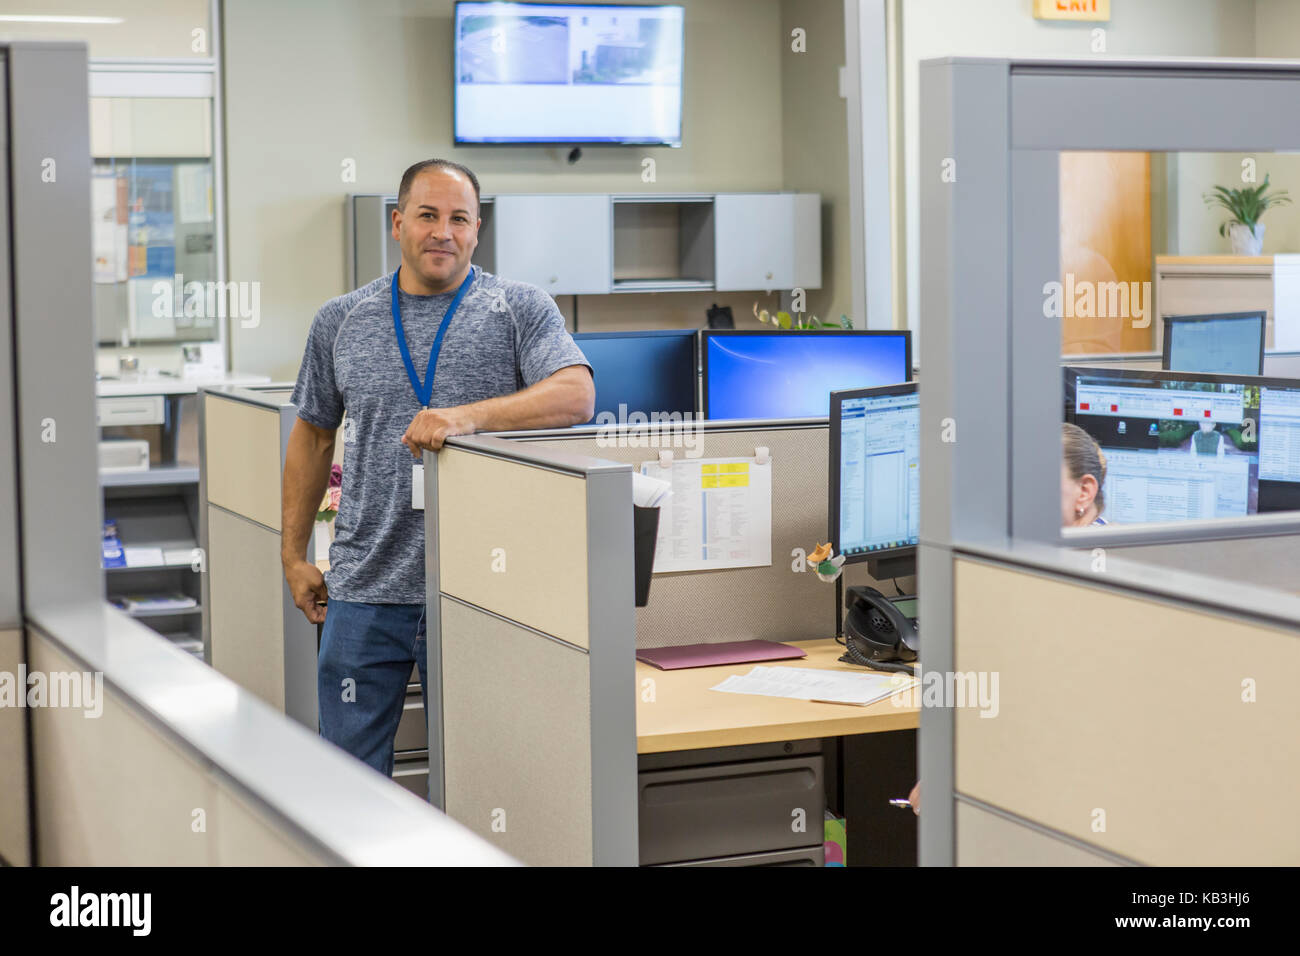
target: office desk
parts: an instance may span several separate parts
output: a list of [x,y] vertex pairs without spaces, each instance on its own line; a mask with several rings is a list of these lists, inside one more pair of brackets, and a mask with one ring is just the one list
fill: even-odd
[[[637,708],[637,751],[642,754],[918,729],[920,711],[914,706],[898,706],[896,697],[879,701],[867,707],[718,692],[709,689],[733,674],[746,674],[758,664],[864,673],[863,668],[837,661],[844,648],[832,639],[791,642],[809,654],[802,660],[772,661],[664,671],[640,661],[636,662]],[[646,678],[654,680],[654,701],[646,700]]]
[[[692,846],[699,839],[721,857],[712,820],[749,815],[748,827],[736,840],[775,840],[782,827],[759,826],[756,819],[787,818],[794,794],[780,788],[793,767],[803,771],[809,760],[821,760],[828,803],[848,818],[849,860],[856,864],[906,866],[916,864],[916,823],[914,815],[888,805],[889,798],[906,796],[916,778],[916,731],[919,727],[919,709],[910,701],[902,707],[891,697],[866,707],[717,692],[709,689],[732,674],[747,674],[755,663],[664,671],[639,661],[636,665],[637,745],[641,787],[642,863],[695,857]],[[844,649],[832,639],[789,642],[808,652],[803,660],[763,662],[771,665],[865,673],[863,668],[837,661]],[[750,864],[790,864],[790,848],[778,853],[756,855]],[[646,799],[646,788],[658,781],[673,789],[671,800]],[[753,803],[732,803],[739,793],[749,794]],[[768,785],[774,788],[767,797],[759,795]],[[726,852],[741,852],[734,844]]]

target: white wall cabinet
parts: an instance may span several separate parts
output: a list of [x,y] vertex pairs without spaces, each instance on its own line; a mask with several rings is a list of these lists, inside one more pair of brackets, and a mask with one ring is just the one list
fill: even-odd
[[[821,288],[821,225],[819,193],[752,193],[748,194],[525,194],[482,196],[480,242],[472,260],[490,272],[538,286],[553,295],[689,291],[758,291]],[[400,264],[400,251],[390,235],[395,196],[353,195],[346,211],[349,289],[392,271]]]
[[764,290],[821,287],[820,224],[820,197],[816,194],[788,193],[761,194],[718,194],[714,203],[715,235],[716,289],[720,291]]
[[612,253],[610,200],[607,195],[552,195],[499,195],[495,197],[496,272],[504,277],[534,284],[552,294],[604,294],[611,291]]

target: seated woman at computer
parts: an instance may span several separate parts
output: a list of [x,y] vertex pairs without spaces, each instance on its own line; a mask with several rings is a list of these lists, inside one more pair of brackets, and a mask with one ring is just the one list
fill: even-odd
[[1200,455],[1224,457],[1225,453],[1225,443],[1223,434],[1216,429],[1214,421],[1201,420],[1199,430],[1192,434],[1189,446],[1192,455]]
[[1061,482],[1062,504],[1062,526],[1077,527],[1108,524],[1101,514],[1104,507],[1103,487],[1106,473],[1106,460],[1098,444],[1086,431],[1074,424],[1062,423],[1062,463]]

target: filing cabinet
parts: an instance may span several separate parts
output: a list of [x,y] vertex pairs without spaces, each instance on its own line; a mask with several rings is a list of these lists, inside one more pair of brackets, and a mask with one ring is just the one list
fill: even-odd
[[422,799],[426,799],[428,795],[428,733],[418,669],[414,667],[408,681],[402,716],[399,723],[394,742],[394,757],[393,780]]
[[727,748],[716,755],[759,758],[670,766],[672,755],[653,755],[671,760],[642,760],[638,780],[640,859],[641,865],[686,864],[722,866],[773,865],[821,865],[824,842],[824,813],[826,808],[824,759],[815,740],[797,748],[792,745],[765,745],[765,749]]

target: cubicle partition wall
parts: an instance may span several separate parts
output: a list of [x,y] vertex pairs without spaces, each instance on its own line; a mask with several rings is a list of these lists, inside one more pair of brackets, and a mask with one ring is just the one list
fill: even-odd
[[201,504],[200,541],[207,567],[203,593],[205,653],[211,666],[311,730],[317,729],[316,629],[294,604],[283,573],[281,558],[281,478],[285,451],[297,410],[289,401],[291,390],[285,387],[245,388],[225,386],[200,392]]
[[353,758],[276,713],[259,700],[121,612],[105,606],[93,613],[48,614],[27,629],[30,669],[52,675],[100,674],[103,686],[92,707],[46,707],[33,711],[34,833],[39,865],[277,865],[510,865],[513,860]]
[[[1287,592],[1170,569],[1111,555],[1102,574],[1091,551],[1078,553],[1071,560],[1013,550],[1011,554],[965,550],[954,560],[954,628],[957,672],[998,672],[1001,691],[996,719],[984,719],[976,708],[956,708],[955,786],[958,793],[956,861],[959,865],[1129,863],[1160,865],[1296,865],[1300,860],[1300,821],[1293,798],[1300,785],[1300,698],[1290,691],[1300,670],[1300,596]],[[1181,550],[1211,557],[1219,544],[1183,544]],[[1300,538],[1289,535],[1274,540],[1300,552]],[[1289,559],[1293,575],[1300,560]]]
[[[923,317],[921,596],[924,672],[999,681],[995,715],[950,700],[922,711],[920,744],[922,864],[1300,864],[1300,829],[1291,797],[1300,781],[1299,706],[1290,690],[1300,678],[1300,520],[1293,514],[1061,531],[1059,493],[1061,408],[1060,321],[1045,317],[1045,283],[1062,281],[1059,204],[1060,154],[1072,150],[1296,150],[1300,144],[1300,65],[1277,61],[1035,61],[953,58],[921,64],[921,169],[956,167],[957,176],[922,178]],[[1292,357],[1269,356],[1274,373]]]
[[631,471],[623,465],[520,442],[479,436],[451,439],[439,454],[426,453],[428,639],[431,799],[452,817],[525,863],[551,865],[634,865],[637,861],[636,768]]
[[[205,645],[208,661],[218,670],[309,729],[318,729],[317,678],[318,630],[294,604],[283,573],[281,561],[281,479],[288,440],[297,416],[290,387],[276,384],[250,387],[217,386],[201,393],[200,539],[210,573],[204,575]],[[427,731],[418,673],[413,667],[396,739],[393,779],[421,797],[427,795]],[[341,426],[335,440],[335,462],[342,463],[345,429]]]
[[[650,647],[756,639],[783,641],[833,637],[835,633],[835,585],[821,582],[803,558],[827,538],[829,528],[827,496],[829,459],[827,419],[782,420],[694,422],[683,433],[681,423],[625,427],[617,431],[595,427],[559,431],[502,433],[520,441],[627,463],[637,470],[643,462],[656,461],[661,448],[680,458],[753,457],[758,448],[766,448],[772,462],[772,565],[712,571],[655,574],[647,607],[637,609],[637,647]],[[864,562],[845,566],[844,585],[869,584],[893,595],[893,581],[879,582],[870,577]],[[897,581],[904,593],[915,593],[915,577]]]
[[[915,709],[899,710],[839,744],[825,721],[809,720],[775,741],[763,727],[717,734],[710,745],[665,747],[653,727],[639,743],[635,720],[638,701],[655,700],[652,680],[636,684],[635,648],[756,639],[787,640],[829,639],[835,632],[835,586],[818,581],[802,556],[827,538],[828,427],[824,420],[701,423],[685,440],[679,424],[548,430],[451,439],[441,453],[427,455],[428,552],[430,608],[431,790],[450,815],[528,863],[704,863],[711,866],[779,863],[789,855],[717,849],[738,836],[718,815],[780,812],[788,841],[790,801],[815,791],[818,808],[828,802],[848,815],[856,860],[914,860],[906,827],[877,792],[855,792],[849,806],[839,792],[841,774],[875,778],[871,786],[905,790],[913,781]],[[749,457],[763,447],[772,463],[772,559],[769,566],[654,575],[647,607],[634,608],[631,473],[663,450],[685,457]],[[679,742],[709,736],[693,732],[700,715],[685,712],[665,720]],[[791,856],[802,864],[822,862],[820,839]],[[853,565],[849,581],[870,581],[863,565]],[[755,845],[753,851],[774,850],[779,844]]]
[[90,167],[86,48],[76,43],[0,43],[0,140],[0,289],[0,390],[14,399],[0,410],[0,507],[11,507],[0,527],[0,668],[25,705],[0,707],[0,856],[6,864],[76,865],[219,864],[510,864],[512,859],[265,704],[147,627],[105,603],[100,554],[100,497],[97,477],[91,312]]

